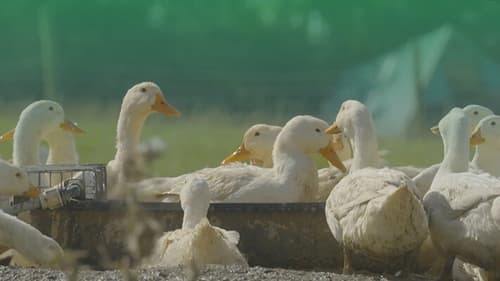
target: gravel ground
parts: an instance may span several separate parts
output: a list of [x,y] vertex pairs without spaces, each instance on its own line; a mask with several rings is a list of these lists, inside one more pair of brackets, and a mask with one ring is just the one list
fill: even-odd
[[[271,269],[259,267],[245,268],[237,266],[209,266],[203,270],[196,280],[203,281],[244,281],[283,280],[292,281],[296,280],[335,281],[362,281],[403,280],[392,275],[356,274],[352,276],[346,276],[330,272],[317,272],[277,269]],[[62,271],[46,269],[24,269],[0,266],[0,280],[30,281],[35,280],[49,281],[68,280],[68,275]],[[156,280],[186,280],[180,269],[173,269],[157,268],[155,269],[142,269],[134,272],[138,278],[137,280],[151,281]],[[120,271],[99,271],[83,270],[79,272],[77,280],[87,281],[114,280],[128,280]],[[404,280],[420,281],[429,280],[418,276],[412,276]]]

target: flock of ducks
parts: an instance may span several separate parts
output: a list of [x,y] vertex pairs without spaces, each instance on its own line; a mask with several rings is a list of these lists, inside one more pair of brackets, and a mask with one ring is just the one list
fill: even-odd
[[[439,280],[499,280],[500,256],[500,149],[500,118],[486,107],[475,105],[452,109],[431,131],[442,138],[444,149],[444,161],[426,168],[404,167],[390,167],[379,150],[371,113],[366,106],[354,99],[343,102],[333,125],[312,116],[303,115],[292,118],[283,127],[264,124],[254,125],[246,131],[240,146],[217,167],[203,169],[175,177],[147,178],[140,143],[141,130],[147,117],[155,111],[169,117],[180,117],[180,112],[167,102],[160,88],[152,82],[142,82],[127,90],[118,119],[115,157],[107,165],[108,197],[119,199],[131,191],[137,200],[145,202],[180,202],[184,215],[181,229],[165,233],[158,241],[153,254],[144,261],[144,266],[169,266],[188,265],[197,268],[205,264],[248,264],[238,249],[239,233],[212,226],[206,217],[210,202],[325,202],[326,220],[333,236],[342,247],[344,258],[343,274],[353,274],[352,255],[359,254],[378,260],[394,257],[403,257],[402,276],[409,274],[416,260],[422,260],[430,267],[437,263]],[[57,102],[44,100],[35,102],[23,109],[15,128],[0,137],[2,141],[13,140],[13,164],[0,160],[0,195],[37,197],[40,192],[21,168],[26,165],[75,164],[79,162],[74,137],[85,132],[66,118],[63,109]],[[0,245],[16,250],[35,265],[52,265],[63,257],[63,251],[56,242],[21,220],[0,211]],[[330,167],[318,170],[311,155],[318,153],[329,161]],[[42,140],[49,144],[49,155],[44,164],[40,159],[39,151]],[[469,162],[470,145],[476,146],[473,160]]]

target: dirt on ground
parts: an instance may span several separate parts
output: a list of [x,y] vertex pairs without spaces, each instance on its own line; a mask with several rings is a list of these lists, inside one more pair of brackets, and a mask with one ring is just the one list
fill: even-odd
[[393,275],[387,275],[364,273],[358,273],[351,276],[342,275],[337,273],[329,272],[305,271],[256,267],[247,268],[238,266],[214,266],[205,267],[196,277],[191,274],[186,274],[185,270],[178,268],[171,269],[163,268],[155,268],[134,270],[127,273],[122,271],[104,271],[82,270],[76,275],[64,271],[48,269],[37,269],[6,267],[0,265],[0,280],[29,281],[39,280],[46,281],[71,280],[93,281],[108,280],[141,280],[145,281],[162,280],[180,280],[219,281],[263,281],[267,280],[272,281],[280,280],[293,281],[297,280],[332,281],[357,281],[406,280],[419,281],[430,280],[416,275],[412,275],[406,279],[399,278]]

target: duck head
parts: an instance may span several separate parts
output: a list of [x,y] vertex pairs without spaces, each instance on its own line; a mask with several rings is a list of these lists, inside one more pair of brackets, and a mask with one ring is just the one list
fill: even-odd
[[473,105],[468,105],[463,108],[463,110],[469,120],[469,126],[470,132],[472,132],[480,121],[484,118],[486,117],[494,114],[493,111],[486,107],[479,105],[471,104]]
[[466,114],[464,110],[460,108],[456,107],[454,108],[453,108],[439,121],[438,126],[440,133],[444,134],[446,135],[450,130],[451,129],[458,127],[462,128],[464,127],[468,127],[469,123],[470,123]]
[[[17,126],[28,126],[43,138],[44,138],[55,130],[61,129],[70,133],[79,135],[85,132],[76,125],[76,124],[65,118],[65,114],[63,109],[57,102],[46,100],[40,100],[29,105],[21,112]],[[0,138],[5,141],[14,138],[14,131],[10,130]]]
[[343,102],[338,113],[335,122],[325,131],[329,134],[334,135],[344,136],[349,139],[353,139],[354,137],[356,127],[355,125],[359,119],[368,120],[372,123],[371,115],[368,109],[365,105],[358,101],[354,100],[348,100]]
[[307,154],[320,153],[325,158],[334,166],[345,173],[346,169],[338,157],[335,151],[331,136],[330,136],[325,132],[329,125],[323,120],[307,115],[301,115],[293,118],[287,122],[278,136],[276,141],[275,146],[291,146]]
[[[469,133],[472,133],[476,126],[484,117],[489,116],[495,114],[490,109],[480,105],[471,104],[473,105],[468,105],[463,108],[462,110],[468,120],[469,128]],[[431,128],[431,132],[435,135],[439,135],[440,133],[440,129],[438,125]]]
[[24,170],[5,161],[0,159],[0,195],[8,195],[23,196],[27,197],[36,198],[40,195],[40,189],[33,186],[30,182],[27,174]]
[[484,143],[494,147],[500,148],[500,116],[496,115],[492,115],[484,118],[479,122],[475,129],[472,133],[470,140],[470,145],[479,145]]
[[434,126],[431,130],[434,134],[441,135],[443,140],[445,151],[447,151],[447,147],[450,143],[450,141],[460,141],[461,139],[465,139],[470,135],[468,131],[470,124],[468,117],[465,113],[463,109],[456,107],[450,110],[439,122],[437,126]]
[[[45,138],[50,140],[52,138],[61,138],[65,137],[65,133],[68,132],[75,135],[82,135],[86,132],[77,125],[78,124],[68,119],[65,119],[63,123],[60,124],[59,129],[56,129],[51,131],[45,135]],[[15,129],[12,129],[0,136],[0,142],[12,141],[14,138],[15,133]]]
[[124,98],[122,108],[125,108],[132,112],[147,115],[154,112],[158,112],[164,115],[168,116],[172,116],[176,117],[181,115],[181,113],[168,103],[164,96],[162,91],[159,86],[152,82],[142,82],[135,85],[127,91],[127,93]]
[[273,126],[265,124],[258,124],[249,128],[245,133],[241,145],[229,156],[222,161],[222,164],[227,164],[233,162],[251,160],[264,164],[270,161],[274,144],[275,141],[282,128],[278,126]]

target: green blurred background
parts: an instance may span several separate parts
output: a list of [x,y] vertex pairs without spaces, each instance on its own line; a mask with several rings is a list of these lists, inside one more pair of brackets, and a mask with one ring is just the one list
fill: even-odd
[[[444,0],[440,1],[392,0],[341,1],[273,0],[222,0],[206,1],[180,0],[122,1],[103,0],[69,1],[45,0],[5,0],[0,3],[0,130],[4,131],[15,126],[17,115],[29,102],[44,98],[56,100],[64,106],[69,117],[79,122],[89,133],[77,140],[82,162],[106,162],[113,157],[116,118],[121,99],[129,87],[140,81],[154,81],[160,85],[169,101],[185,114],[177,120],[153,116],[144,129],[144,137],[159,136],[168,143],[167,155],[152,168],[154,174],[174,175],[207,166],[214,166],[237,146],[245,129],[256,122],[282,124],[290,117],[299,114],[313,114],[331,122],[340,102],[333,102],[329,113],[324,110],[325,102],[335,96],[337,83],[346,71],[391,51],[411,39],[436,29],[448,23],[496,65],[500,60],[500,0]],[[394,137],[382,139],[382,147],[391,151],[387,158],[395,164],[428,164],[440,159],[440,142],[423,130],[402,140]],[[473,100],[478,93],[473,91],[452,102],[460,106]],[[0,153],[6,159],[11,153],[11,144],[0,144]],[[435,109],[434,116],[440,116],[451,104]],[[484,99],[495,109],[494,98]],[[418,125],[424,129],[434,118]],[[420,107],[420,115],[426,115],[426,108]]]

